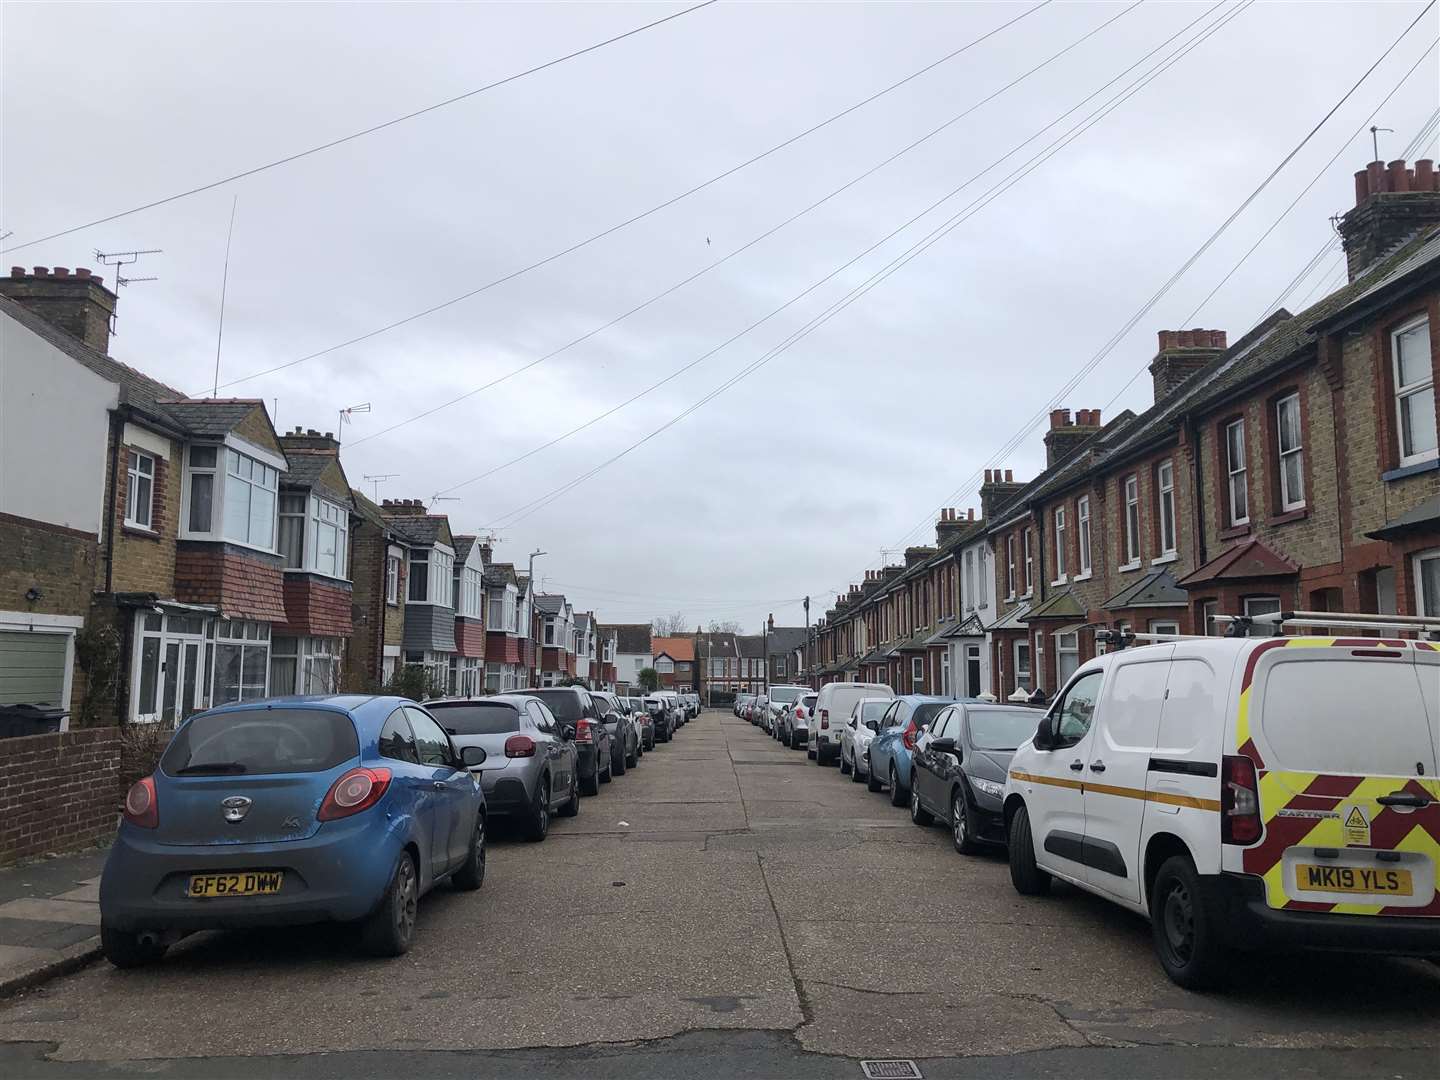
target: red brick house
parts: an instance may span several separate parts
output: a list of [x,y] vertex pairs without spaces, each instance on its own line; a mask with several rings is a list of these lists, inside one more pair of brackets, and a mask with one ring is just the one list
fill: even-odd
[[352,628],[346,686],[352,690],[374,692],[390,683],[401,663],[404,635],[404,599],[408,591],[409,553],[407,538],[398,525],[385,517],[381,507],[353,487],[350,493],[355,510],[351,533],[352,597]]

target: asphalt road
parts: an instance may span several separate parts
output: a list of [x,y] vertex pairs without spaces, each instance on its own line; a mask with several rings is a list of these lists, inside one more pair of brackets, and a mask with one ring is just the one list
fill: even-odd
[[423,901],[417,944],[409,955],[389,962],[360,958],[347,931],[335,928],[199,935],[181,944],[156,968],[123,974],[102,963],[0,1004],[0,1076],[330,1076],[605,1077],[741,1076],[859,1077],[859,1058],[915,1058],[925,1077],[1434,1077],[1440,1069],[1440,969],[1423,962],[1319,956],[1246,961],[1226,996],[1193,995],[1169,984],[1152,958],[1146,924],[1112,906],[1063,887],[1044,900],[1015,895],[1002,857],[961,858],[943,828],[917,829],[904,811],[727,714],[710,711],[554,827],[543,845],[499,836],[491,848],[486,885],[476,894],[439,890]]

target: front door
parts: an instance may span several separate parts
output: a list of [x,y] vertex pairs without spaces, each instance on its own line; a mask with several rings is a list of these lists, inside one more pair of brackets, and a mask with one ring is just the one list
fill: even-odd
[[981,645],[966,645],[965,650],[966,696],[977,697],[982,693],[981,676]]
[[1093,737],[1092,724],[1103,675],[1096,670],[1076,680],[1052,709],[1048,718],[1050,748],[1036,752],[1032,772],[1021,781],[1030,787],[1027,799],[1037,862],[1047,868],[1080,881],[1089,880],[1084,858],[1085,820],[1084,772],[1091,755]]
[[137,722],[177,724],[204,706],[201,663],[205,621],[203,615],[159,614],[152,612],[137,614],[132,675],[133,715]]

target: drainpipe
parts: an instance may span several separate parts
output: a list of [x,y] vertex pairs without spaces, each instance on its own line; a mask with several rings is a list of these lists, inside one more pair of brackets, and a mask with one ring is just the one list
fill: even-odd
[[107,596],[111,593],[113,580],[115,499],[120,448],[123,441],[123,417],[118,409],[110,413],[110,459],[104,491],[105,505],[105,565],[104,592]]

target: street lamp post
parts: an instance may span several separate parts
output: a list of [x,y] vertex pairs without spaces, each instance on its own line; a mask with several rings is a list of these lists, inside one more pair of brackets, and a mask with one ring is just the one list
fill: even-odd
[[[532,646],[534,650],[535,664],[530,671],[530,682],[533,687],[539,682],[539,662],[540,654],[538,644],[534,643],[533,636],[534,609],[532,607],[531,616],[531,625],[525,628],[525,635],[532,638]],[[527,587],[531,592],[532,597],[538,595],[535,585],[533,566],[535,558],[549,554],[538,549],[530,554],[527,569],[528,582]]]

